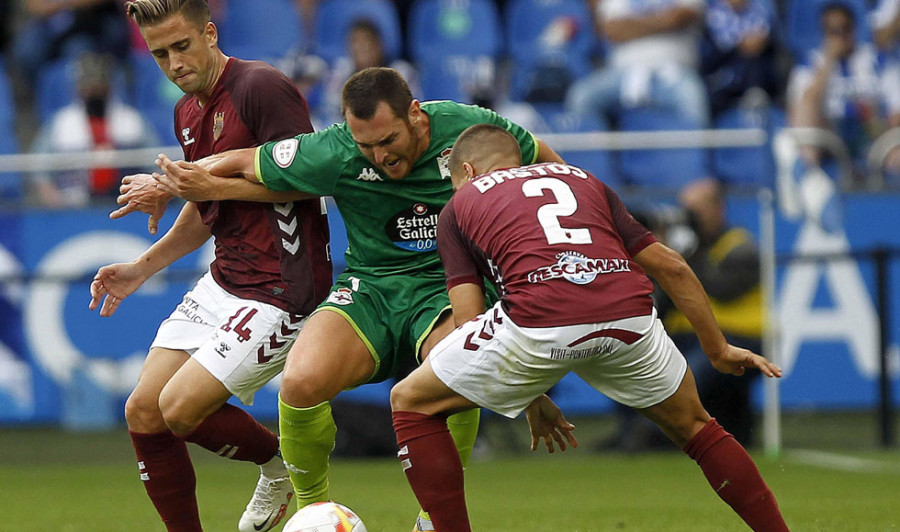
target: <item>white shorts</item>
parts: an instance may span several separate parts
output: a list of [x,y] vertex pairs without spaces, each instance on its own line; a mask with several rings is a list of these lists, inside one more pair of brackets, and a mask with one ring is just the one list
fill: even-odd
[[652,315],[594,324],[541,328],[520,328],[508,318],[498,303],[484,314],[458,328],[436,345],[427,357],[437,377],[455,392],[479,405],[511,418],[517,417],[536,397],[548,390],[570,372],[574,372],[594,388],[619,403],[636,408],[645,408],[658,404],[674,394],[686,373],[686,361],[666,333],[654,310]]
[[289,313],[269,304],[237,297],[220,287],[208,271],[186,295],[169,317],[162,322],[150,348],[163,348],[186,351],[244,404],[252,404],[255,393],[283,370],[287,355],[307,317]]

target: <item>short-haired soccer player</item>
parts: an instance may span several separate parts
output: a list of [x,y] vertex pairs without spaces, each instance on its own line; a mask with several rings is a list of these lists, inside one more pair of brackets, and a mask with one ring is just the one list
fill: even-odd
[[[754,531],[787,531],[774,497],[745,449],[706,412],[699,400],[692,373],[655,315],[648,275],[656,279],[691,322],[707,355],[717,370],[738,375],[753,367],[769,377],[781,377],[781,370],[761,356],[727,343],[718,327],[701,284],[681,256],[660,242],[628,213],[615,192],[580,168],[555,163],[524,166],[516,140],[501,128],[485,124],[466,129],[454,144],[449,166],[456,193],[441,212],[437,239],[457,328],[431,351],[423,364],[392,389],[391,400],[402,465],[419,501],[439,532],[469,532],[461,467],[445,424],[446,415],[480,405],[512,418],[524,410],[532,423],[532,450],[542,437],[549,451],[576,443],[570,426],[542,394],[571,371],[609,397],[641,412],[698,463],[714,490]],[[483,279],[491,279],[501,293],[501,301],[486,310]]]
[[[102,303],[101,316],[111,316],[121,302],[157,272],[214,237],[216,256],[209,269],[171,314],[159,327],[135,388],[125,404],[125,414],[145,489],[169,532],[198,532],[202,531],[195,493],[196,479],[185,442],[192,442],[224,457],[259,464],[261,472],[255,493],[239,521],[240,532],[271,530],[282,518],[294,493],[280,455],[278,437],[239,407],[225,403],[233,396],[250,405],[257,390],[282,371],[287,353],[306,318],[327,295],[331,280],[327,219],[318,200],[290,202],[299,194],[276,194],[237,179],[227,185],[246,188],[252,201],[206,201],[185,203],[173,227],[135,261],[101,267],[91,286],[93,310]],[[160,68],[186,95],[176,104],[174,126],[186,160],[196,160],[228,149],[247,148],[312,130],[306,103],[291,81],[270,65],[228,57],[218,48],[218,35],[205,0],[136,0],[126,5]],[[150,221],[152,229],[159,213],[155,212]],[[118,216],[135,207],[129,203]]]

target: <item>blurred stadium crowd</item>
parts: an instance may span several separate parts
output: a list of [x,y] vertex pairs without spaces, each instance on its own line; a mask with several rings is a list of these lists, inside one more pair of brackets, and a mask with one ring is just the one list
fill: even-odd
[[[793,146],[783,161],[777,161],[770,144],[752,149],[696,149],[610,153],[560,150],[563,156],[614,185],[676,190],[695,179],[713,175],[727,186],[773,186],[779,165],[796,175],[830,176],[846,188],[898,186],[893,156],[871,157],[872,142],[900,123],[900,36],[900,0],[366,0],[210,0],[223,51],[232,56],[270,61],[295,80],[308,100],[318,128],[340,120],[340,88],[351,73],[366,66],[390,65],[405,74],[419,99],[451,99],[491,107],[538,134],[575,132],[761,128],[771,135],[785,126],[821,128],[832,137],[810,141],[830,152]],[[82,152],[100,148],[134,148],[175,144],[171,110],[181,93],[159,70],[133,24],[125,18],[122,0],[0,0],[0,154]],[[54,173],[0,172],[0,198],[47,206],[82,206],[99,197],[108,202],[123,170],[103,169]],[[835,137],[844,147],[833,149]]]

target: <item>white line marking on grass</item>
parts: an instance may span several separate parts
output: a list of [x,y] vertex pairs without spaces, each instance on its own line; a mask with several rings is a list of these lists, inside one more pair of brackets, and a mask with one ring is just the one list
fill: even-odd
[[801,450],[786,451],[786,458],[792,461],[828,469],[862,473],[895,474],[900,474],[900,464],[877,460],[811,450]]

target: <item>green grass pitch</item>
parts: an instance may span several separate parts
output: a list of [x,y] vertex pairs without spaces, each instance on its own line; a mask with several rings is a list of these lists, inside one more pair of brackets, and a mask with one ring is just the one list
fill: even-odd
[[[585,445],[576,450],[556,455],[495,453],[475,460],[467,472],[468,501],[474,530],[495,532],[602,531],[702,532],[747,530],[737,516],[715,496],[695,464],[679,452],[631,455],[590,452]],[[165,531],[142,488],[125,429],[97,434],[68,433],[49,429],[0,429],[0,532],[41,531],[66,532],[156,532]],[[754,453],[762,472],[776,494],[791,530],[802,532],[865,532],[900,531],[900,452],[861,450],[850,453],[830,451],[823,453],[786,452],[781,458],[771,460]],[[360,513],[370,532],[405,532],[412,528],[417,506],[395,459],[356,460],[337,458],[332,463],[332,497]],[[208,532],[232,531],[255,485],[257,469],[248,465],[228,462],[202,450],[192,449],[197,471],[201,517]]]

